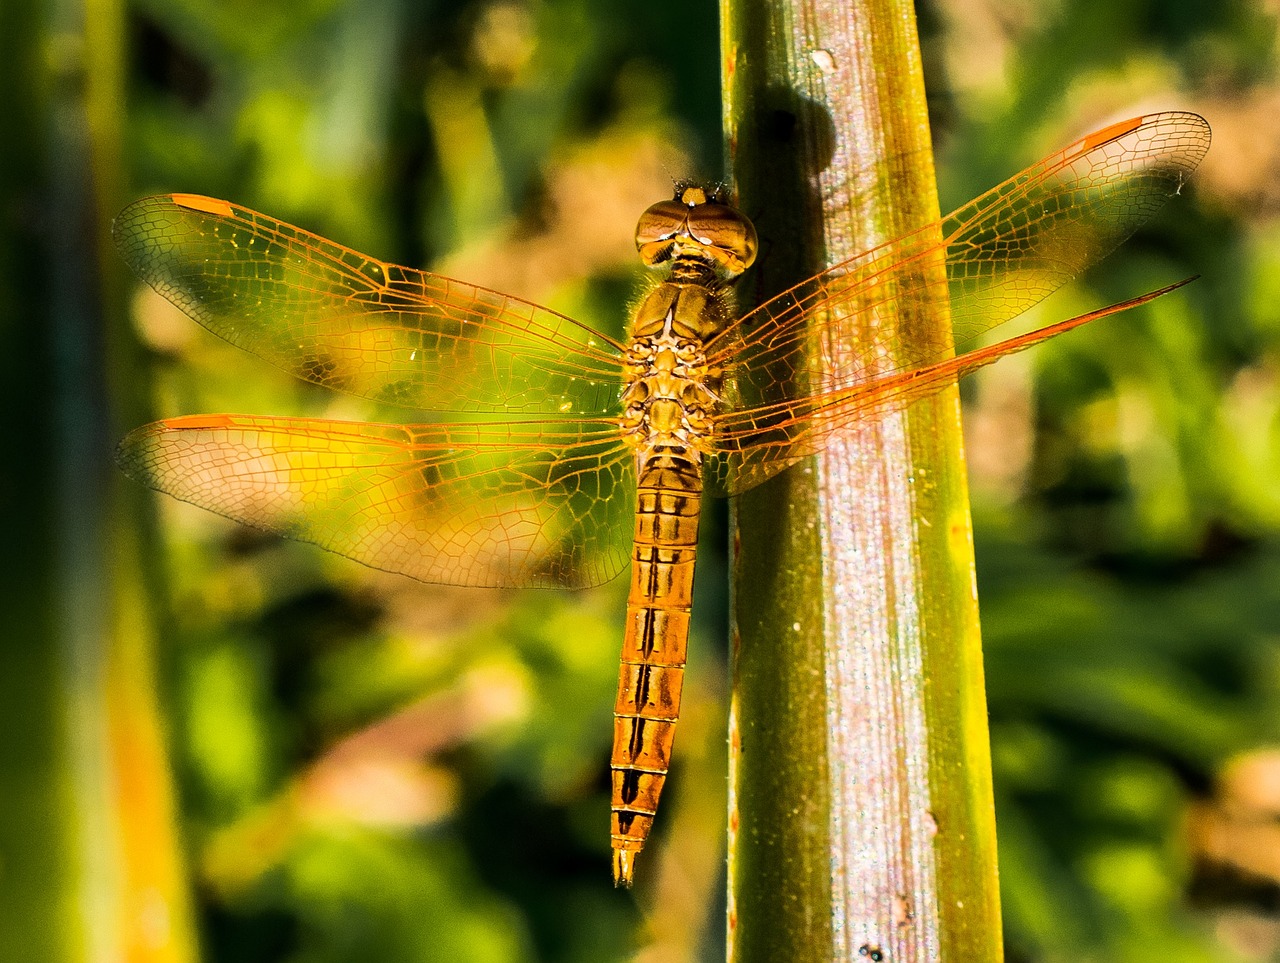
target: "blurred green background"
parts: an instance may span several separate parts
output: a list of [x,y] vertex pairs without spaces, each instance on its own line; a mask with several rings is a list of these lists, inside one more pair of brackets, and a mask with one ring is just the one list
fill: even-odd
[[[452,590],[388,576],[139,491],[110,467],[113,440],[149,417],[220,410],[362,418],[366,406],[307,387],[219,341],[128,278],[108,239],[110,216],[135,196],[174,189],[230,198],[374,254],[526,296],[616,333],[634,285],[633,221],[678,176],[722,177],[717,10],[712,1],[636,4],[581,0],[410,3],[397,0],[185,0],[59,4],[4,0],[0,16],[0,409],[4,668],[0,679],[0,959],[276,961],[674,961],[723,959],[726,612],[723,505],[707,517],[678,762],[634,893],[608,885],[607,758],[625,582],[582,593]],[[1169,106],[1201,111],[1216,131],[1210,159],[1182,197],[1100,268],[1052,300],[1040,318],[1062,317],[1199,272],[1193,287],[988,369],[964,386],[992,732],[1008,957],[1012,961],[1280,960],[1280,137],[1275,4],[1237,0],[935,0],[919,6],[944,209],[956,206],[1058,146],[1115,119]]]

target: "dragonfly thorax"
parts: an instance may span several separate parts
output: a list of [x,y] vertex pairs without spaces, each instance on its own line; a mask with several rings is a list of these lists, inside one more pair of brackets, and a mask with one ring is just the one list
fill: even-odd
[[703,341],[695,333],[677,326],[677,318],[674,308],[661,318],[658,326],[637,324],[626,358],[627,385],[621,397],[624,412],[620,424],[628,441],[640,448],[677,446],[690,449],[689,455],[694,456],[697,442],[710,431],[710,418],[719,402],[715,389],[719,374],[707,365]]

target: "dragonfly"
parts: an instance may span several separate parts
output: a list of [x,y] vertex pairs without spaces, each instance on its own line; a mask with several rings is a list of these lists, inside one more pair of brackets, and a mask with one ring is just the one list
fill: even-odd
[[[208,330],[308,382],[413,410],[454,412],[453,421],[375,423],[237,414],[200,414],[168,418],[130,432],[117,449],[123,471],[152,488],[245,523],[320,546],[368,565],[436,584],[508,587],[595,586],[630,568],[611,758],[611,845],[614,884],[630,886],[669,771],[685,669],[699,520],[704,496],[735,496],[823,449],[836,434],[940,391],[968,372],[1105,315],[1146,303],[1181,283],[989,345],[981,336],[1025,311],[1111,251],[1180,190],[1209,148],[1210,127],[1199,115],[1172,110],[1106,126],[1040,161],[941,220],[833,266],[742,314],[734,310],[733,286],[754,261],[759,245],[752,223],[717,190],[686,182],[641,214],[634,237],[640,259],[657,274],[638,302],[626,338],[618,341],[568,316],[510,295],[380,260],[227,201],[178,192],[139,200],[119,214],[112,231],[124,258],[142,280]],[[951,331],[917,347],[912,364],[897,363],[892,336],[868,320],[938,300],[950,306]],[[830,358],[814,348],[851,326],[867,332],[864,340]],[[617,535],[632,525],[630,545]]]

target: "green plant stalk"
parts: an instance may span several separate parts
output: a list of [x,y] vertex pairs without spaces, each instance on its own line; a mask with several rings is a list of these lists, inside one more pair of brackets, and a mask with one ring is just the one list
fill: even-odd
[[[149,497],[108,464],[102,554],[104,593],[101,620],[103,705],[109,769],[101,801],[109,823],[101,827],[110,837],[90,842],[112,842],[110,872],[115,892],[101,894],[100,911],[114,916],[111,928],[118,940],[110,955],[142,963],[188,963],[199,958],[184,849],[180,839],[177,798],[163,719],[159,605],[158,540]],[[91,174],[91,207],[103,331],[103,353],[107,371],[103,392],[111,418],[106,420],[106,444],[96,449],[105,455],[127,427],[149,419],[150,412],[149,380],[142,376],[145,356],[129,323],[127,273],[110,238],[110,223],[126,201],[124,129],[125,79],[125,7],[122,0],[83,0],[85,75],[82,110]]]
[[[734,506],[729,941],[734,962],[889,959],[898,962],[1002,959],[989,743],[974,578],[972,540],[957,394],[954,387],[898,413],[845,431],[824,453],[737,499]],[[764,4],[721,0],[727,142],[741,205],[757,219],[763,251],[754,294],[766,296],[836,262],[938,218],[920,55],[911,0],[841,0]],[[911,363],[913,332],[950,330],[946,303],[923,315],[874,318],[899,330],[897,363]],[[857,351],[862,317],[852,317],[838,341],[821,347],[836,357]]]
[[45,187],[49,133],[44,120],[51,97],[51,79],[38,51],[53,49],[42,4],[34,0],[8,0],[0,6],[0,83],[7,92],[0,162],[0,391],[0,444],[5,454],[0,479],[3,549],[0,553],[0,608],[4,613],[4,631],[0,633],[0,807],[0,850],[3,854],[3,898],[0,902],[0,960],[65,960],[84,934],[75,913],[74,832],[70,799],[59,621],[55,605],[57,544],[52,519],[55,504],[51,490],[57,452],[52,440],[55,418],[46,397],[51,350],[41,234],[36,219],[23,214],[40,203]]
[[8,737],[0,747],[0,770],[7,788],[2,846],[7,893],[0,916],[0,960],[127,960],[139,963],[177,963],[195,958],[195,946],[172,808],[173,790],[158,713],[152,625],[143,589],[140,545],[124,509],[126,485],[109,461],[117,430],[109,415],[125,396],[136,409],[143,388],[119,349],[127,340],[123,272],[109,243],[109,219],[122,204],[123,6],[118,0],[78,3],[0,5],[0,49],[14,99],[0,159],[0,193],[6,200],[0,273],[0,391],[11,392],[0,406],[0,439],[13,463],[0,500],[9,510],[3,579],[6,660],[0,702]]

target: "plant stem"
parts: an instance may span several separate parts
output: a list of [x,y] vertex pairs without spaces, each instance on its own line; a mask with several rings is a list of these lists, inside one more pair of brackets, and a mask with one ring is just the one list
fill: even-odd
[[[1002,958],[989,749],[958,396],[953,388],[888,417],[849,428],[826,452],[736,500],[734,510],[734,690],[731,716],[730,960],[791,960],[994,961]],[[938,218],[918,42],[910,0],[752,4],[722,0],[727,139],[743,208],[756,218],[763,246],[756,293],[766,297],[823,268]],[[926,313],[873,318],[899,328],[897,364],[911,363],[913,339],[950,327],[945,302]],[[851,312],[840,343],[821,345],[825,357],[850,357],[872,315]]]
[[0,164],[0,381],[0,440],[14,469],[5,473],[6,542],[0,588],[8,656],[0,685],[0,779],[6,787],[0,843],[9,898],[0,914],[0,960],[127,960],[131,963],[186,963],[197,955],[160,708],[153,618],[144,583],[146,549],[134,526],[145,500],[111,467],[109,453],[121,429],[110,418],[137,425],[146,392],[128,330],[123,269],[110,243],[109,219],[122,204],[125,10],[120,0],[55,3],[0,3],[0,71],[11,97]]

